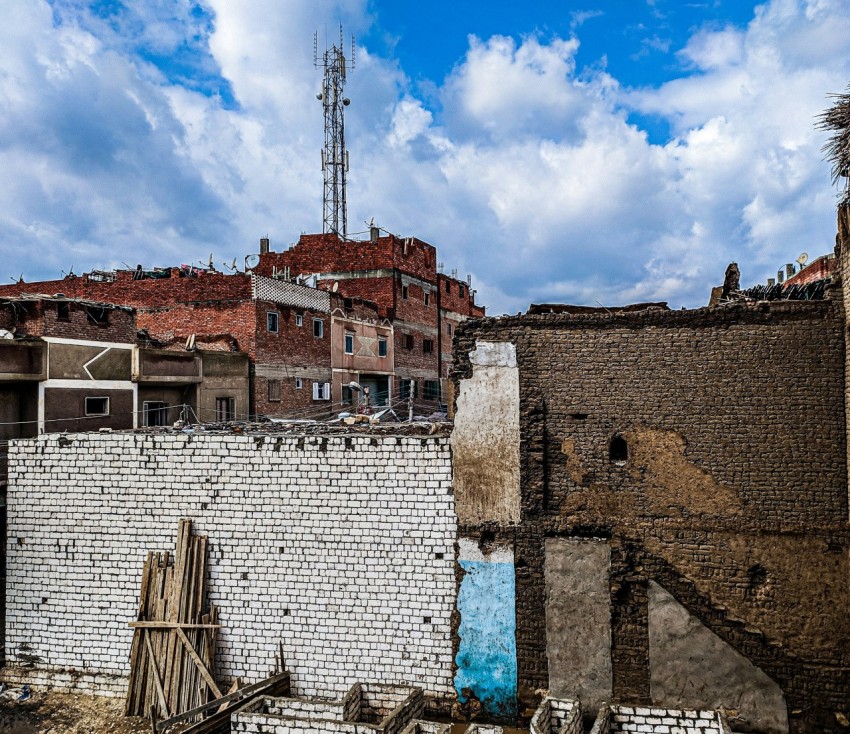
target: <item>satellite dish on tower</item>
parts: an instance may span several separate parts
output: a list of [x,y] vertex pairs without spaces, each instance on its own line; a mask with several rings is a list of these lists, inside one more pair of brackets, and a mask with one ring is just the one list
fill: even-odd
[[338,281],[334,281],[332,288],[332,292],[336,293],[337,292],[338,292],[339,287],[339,283]]
[[809,256],[807,252],[802,252],[798,257],[796,261],[801,267],[801,268],[805,265],[808,260]]

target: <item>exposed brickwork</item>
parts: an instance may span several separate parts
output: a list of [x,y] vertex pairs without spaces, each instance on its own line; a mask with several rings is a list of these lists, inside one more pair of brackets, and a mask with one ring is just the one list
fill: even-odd
[[[142,564],[149,551],[172,549],[178,519],[191,516],[196,532],[209,535],[210,600],[220,611],[216,676],[225,685],[237,676],[253,682],[266,676],[282,643],[295,695],[342,695],[357,680],[422,686],[428,696],[446,701],[452,697],[450,618],[454,606],[455,522],[449,443],[444,436],[408,437],[365,435],[270,435],[96,434],[54,435],[12,443],[10,459],[8,580],[9,596],[7,649],[11,661],[30,654],[37,662],[26,671],[31,683],[53,673],[127,676],[132,632],[126,624],[136,618]],[[364,691],[364,704],[377,708],[375,688]]]
[[802,285],[822,279],[831,277],[837,268],[838,261],[833,255],[825,255],[814,260],[812,263],[784,282],[786,288],[795,285]]
[[[0,296],[0,313],[4,314],[0,323],[0,328],[16,329],[16,336],[51,337],[59,337],[92,341],[127,343],[136,343],[136,313],[126,309],[109,308],[103,309],[79,303],[50,301],[46,300],[8,302],[4,305]],[[67,309],[61,316],[58,310],[60,304]]]
[[[778,681],[787,699],[793,731],[838,731],[833,713],[850,699],[850,652],[846,448],[843,305],[835,290],[828,301],[738,305],[693,311],[540,315],[466,322],[457,332],[457,379],[471,374],[467,356],[477,340],[514,342],[520,372],[522,521],[518,529],[494,528],[498,540],[513,536],[516,560],[518,661],[520,696],[548,686],[544,610],[543,539],[548,535],[607,537],[611,544],[612,656],[615,698],[643,701],[649,700],[646,583],[655,578],[707,626]],[[629,457],[623,465],[610,459],[609,444],[616,434],[626,439]]]

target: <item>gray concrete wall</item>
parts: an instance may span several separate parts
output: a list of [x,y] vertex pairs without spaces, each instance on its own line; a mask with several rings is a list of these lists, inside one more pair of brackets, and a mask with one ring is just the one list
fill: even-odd
[[649,632],[651,697],[655,705],[707,709],[726,708],[736,731],[756,731],[765,734],[785,734],[788,730],[787,708],[780,687],[763,672],[702,624],[657,583],[649,582]]
[[610,592],[609,587],[610,549],[605,540],[552,538],[545,543],[546,629],[550,696],[561,698],[579,699],[583,710],[596,711],[602,703],[611,701],[612,689]]

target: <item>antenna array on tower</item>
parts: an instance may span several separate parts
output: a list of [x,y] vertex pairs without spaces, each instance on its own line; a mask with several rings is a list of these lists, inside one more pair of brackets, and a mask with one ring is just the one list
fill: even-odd
[[349,168],[349,157],[345,146],[344,109],[351,101],[343,96],[347,71],[354,69],[354,37],[351,38],[351,59],[347,60],[344,53],[342,26],[338,46],[334,45],[324,51],[320,59],[318,49],[318,35],[314,34],[314,66],[324,70],[322,90],[316,97],[323,103],[325,136],[321,159],[324,177],[323,214],[323,232],[336,234],[345,239],[347,234],[346,178]]

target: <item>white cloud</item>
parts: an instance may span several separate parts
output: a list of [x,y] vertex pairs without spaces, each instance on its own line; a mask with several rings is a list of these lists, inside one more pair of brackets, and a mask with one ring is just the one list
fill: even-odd
[[[471,37],[467,53],[429,99],[420,98],[396,62],[359,47],[356,70],[349,76],[346,127],[352,162],[349,192],[351,230],[370,218],[400,234],[416,234],[436,244],[447,267],[473,273],[481,300],[497,312],[523,310],[530,301],[617,302],[671,298],[673,306],[702,304],[731,259],[740,262],[745,283],[764,278],[803,248],[816,255],[832,248],[834,199],[813,118],[850,79],[850,9],[841,0],[773,0],[760,8],[747,28],[697,29],[679,56],[685,66],[680,77],[657,88],[626,89],[605,72],[575,69],[582,26],[568,39]],[[0,184],[0,246],[9,276],[50,277],[74,263],[77,270],[140,260],[148,264],[198,260],[213,251],[221,262],[246,254],[265,233],[279,246],[321,226],[321,107],[314,97],[321,79],[312,62],[312,30],[336,37],[338,19],[358,34],[372,23],[365,0],[323,4],[301,0],[258,0],[249,4],[209,0],[210,16],[197,22],[188,3],[139,2],[128,17],[100,19],[67,0],[57,23],[47,3],[1,2],[6,20],[0,31],[0,164],[6,174]],[[204,84],[182,83],[181,74],[141,58],[179,47],[186,40],[194,51],[186,67],[198,70]],[[674,138],[663,145],[653,144],[631,118],[632,112],[668,122]],[[227,85],[236,104],[223,104],[215,85]]]

